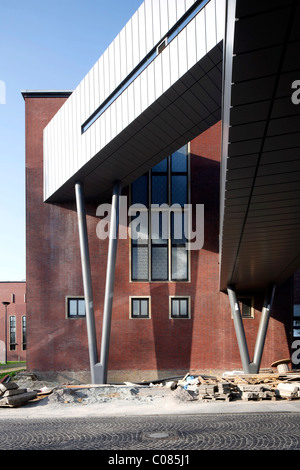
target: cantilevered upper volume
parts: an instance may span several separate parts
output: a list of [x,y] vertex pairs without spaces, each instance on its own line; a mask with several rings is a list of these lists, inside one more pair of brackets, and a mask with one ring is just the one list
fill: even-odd
[[225,0],[146,0],[137,11],[44,130],[44,201],[49,202],[61,202],[75,199],[74,184],[78,181],[83,182],[86,199],[101,201],[111,194],[113,182],[119,179],[125,186],[169,154],[221,119],[222,74],[222,45],[225,20]]
[[280,284],[288,279],[300,265],[300,104],[293,103],[292,96],[295,91],[291,85],[300,78],[300,2],[292,0],[261,1],[239,0],[229,0],[224,44],[225,54],[223,107],[222,112],[223,134],[221,183],[220,258],[220,287],[224,291],[229,283],[241,290],[266,287],[272,284]]

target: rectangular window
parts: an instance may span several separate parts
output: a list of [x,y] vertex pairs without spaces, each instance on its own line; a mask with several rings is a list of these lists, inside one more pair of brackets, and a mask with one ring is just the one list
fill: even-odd
[[70,318],[83,318],[86,316],[85,307],[85,301],[83,297],[67,297],[66,300],[67,317]]
[[299,338],[300,336],[300,305],[298,304],[294,304],[293,311],[293,338]]
[[242,317],[243,318],[254,318],[254,311],[253,304],[254,300],[253,297],[239,297],[238,300],[239,300],[239,304]]
[[[141,240],[131,240],[131,281],[189,281],[189,256],[186,247],[186,239],[184,233],[184,204],[188,203],[189,174],[188,169],[188,146],[186,145],[156,165],[147,173],[131,184],[131,204],[143,204],[147,209],[148,225],[147,229],[139,228],[148,236]],[[167,211],[163,212],[163,208],[150,208],[148,201],[152,204],[162,205],[167,203]],[[130,219],[132,223],[138,215]],[[161,230],[167,228],[167,232]]]
[[26,350],[27,348],[27,340],[26,323],[26,316],[22,316],[22,350]]
[[11,351],[16,350],[16,316],[10,316],[9,319],[9,348]]
[[186,319],[190,318],[190,298],[188,297],[170,297],[170,318],[175,319],[182,318]]
[[130,317],[133,318],[150,318],[150,297],[130,297]]

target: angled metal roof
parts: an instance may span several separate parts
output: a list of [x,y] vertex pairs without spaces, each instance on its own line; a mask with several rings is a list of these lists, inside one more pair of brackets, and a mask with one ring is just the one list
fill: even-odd
[[300,265],[300,105],[292,103],[292,83],[300,78],[300,6],[298,1],[286,0],[266,1],[237,0],[228,2],[228,10],[225,45],[226,50],[224,84],[222,178],[220,287],[224,291],[229,283],[239,289],[263,288],[272,283],[280,283],[289,278]]

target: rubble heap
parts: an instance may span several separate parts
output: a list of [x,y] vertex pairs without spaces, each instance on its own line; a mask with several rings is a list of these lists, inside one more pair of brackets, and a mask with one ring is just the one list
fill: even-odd
[[230,401],[235,399],[250,400],[263,400],[267,399],[271,400],[286,399],[290,400],[295,399],[300,399],[300,374],[292,373],[282,374],[252,374],[254,375],[240,373],[231,375],[227,373],[223,374],[223,377],[216,376],[192,375],[188,374],[182,379],[172,384],[172,388],[175,392],[175,397],[186,400],[193,400],[210,401],[219,400]]
[[27,389],[23,389],[18,386],[15,382],[7,382],[5,383],[0,383],[0,406],[4,406],[13,407],[20,406],[37,397],[37,391],[27,391]]

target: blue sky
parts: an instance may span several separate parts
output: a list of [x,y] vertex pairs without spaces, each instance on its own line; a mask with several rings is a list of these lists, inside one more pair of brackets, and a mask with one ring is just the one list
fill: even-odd
[[143,0],[88,0],[84,2],[77,0],[15,0],[11,2],[7,0],[0,0],[0,84],[5,84],[5,103],[0,105],[0,281],[19,281],[26,278],[25,254],[25,111],[21,90],[74,89],[88,72],[130,18],[143,2]]

